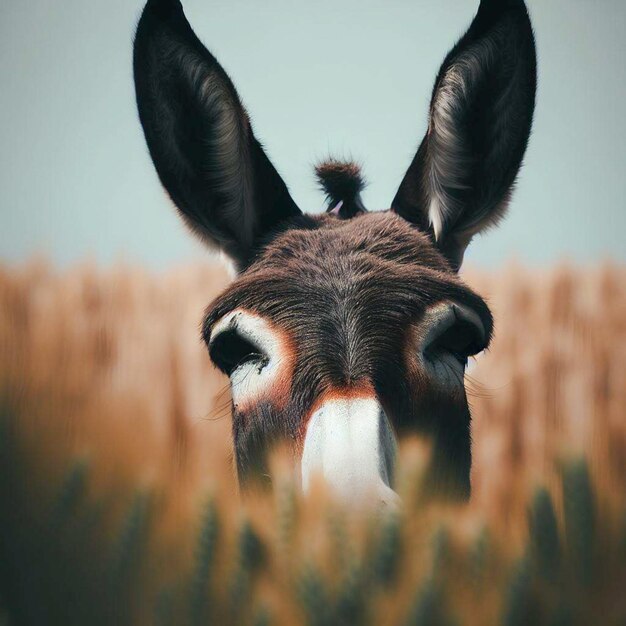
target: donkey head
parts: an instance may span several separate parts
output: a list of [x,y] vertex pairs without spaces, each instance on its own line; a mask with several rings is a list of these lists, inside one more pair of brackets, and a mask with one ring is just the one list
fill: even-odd
[[471,237],[497,223],[503,215],[528,142],[534,108],[536,80],[534,37],[523,0],[482,0],[473,23],[442,63],[432,94],[428,130],[388,211],[367,213],[359,197],[362,181],[355,165],[327,162],[317,169],[330,203],[326,213],[314,216],[302,213],[256,139],[247,114],[229,77],[193,32],[177,0],[150,0],[142,13],[135,40],[134,69],[139,116],[158,176],[186,223],[207,243],[224,251],[240,271],[237,279],[207,310],[202,333],[214,364],[231,378],[234,447],[240,483],[265,473],[266,451],[277,440],[289,442],[305,491],[318,472],[343,496],[357,498],[368,492],[383,503],[393,501],[393,467],[397,439],[410,432],[428,437],[433,450],[429,476],[434,490],[466,499],[470,490],[470,413],[464,387],[466,359],[489,346],[493,322],[488,306],[456,275]]

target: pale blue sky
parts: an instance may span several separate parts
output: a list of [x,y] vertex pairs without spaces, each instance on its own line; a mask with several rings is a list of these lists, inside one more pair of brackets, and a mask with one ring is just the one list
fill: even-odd
[[[62,265],[89,256],[105,263],[122,258],[159,268],[205,254],[181,225],[163,193],[149,159],[135,111],[131,64],[132,35],[143,2],[132,0],[4,0],[0,5],[0,260],[19,261],[41,250]],[[251,114],[257,133],[303,210],[320,211],[324,202],[313,181],[312,163],[330,153],[359,159],[371,184],[363,195],[368,208],[387,208],[424,131],[432,81],[444,55],[471,20],[478,3],[473,0],[324,0],[297,2],[282,0],[186,0],[183,5],[197,33],[229,72]],[[626,2],[619,0],[528,0],[538,43],[540,81],[535,129],[508,218],[501,228],[475,241],[466,257],[478,265],[493,267],[512,255],[534,265],[568,257],[584,263],[611,256],[626,262],[626,169]]]

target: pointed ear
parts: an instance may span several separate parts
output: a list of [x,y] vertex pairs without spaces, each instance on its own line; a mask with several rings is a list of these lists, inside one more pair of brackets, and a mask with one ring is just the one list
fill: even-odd
[[428,130],[393,200],[391,209],[428,232],[456,269],[460,267],[465,249],[475,234],[495,224],[503,217],[529,139],[535,103],[536,81],[536,59],[534,38],[527,10],[522,0],[481,0],[478,12],[468,31],[446,57],[437,77],[431,99]]
[[183,218],[200,237],[224,250],[240,268],[249,263],[260,239],[289,219],[301,214],[290,196],[284,183],[268,159],[254,135],[246,112],[229,77],[192,31],[178,0],[148,0],[138,26],[134,46],[134,75],[139,116],[151,156],[161,181]]

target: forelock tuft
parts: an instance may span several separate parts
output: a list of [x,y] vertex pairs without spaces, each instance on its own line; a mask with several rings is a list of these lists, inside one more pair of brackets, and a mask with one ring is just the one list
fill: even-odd
[[354,162],[330,159],[320,163],[315,167],[316,175],[321,190],[325,193],[328,204],[328,211],[334,213],[340,218],[345,219],[366,211],[361,201],[360,194],[367,184],[362,174],[360,166]]

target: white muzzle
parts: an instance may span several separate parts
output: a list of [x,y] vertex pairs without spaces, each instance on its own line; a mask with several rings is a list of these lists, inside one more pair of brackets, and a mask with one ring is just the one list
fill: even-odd
[[376,398],[329,399],[311,417],[307,427],[301,464],[302,488],[307,493],[315,476],[321,476],[345,503],[371,505],[376,508],[385,507],[397,508],[400,497],[392,490],[397,445],[394,433],[388,419]]

